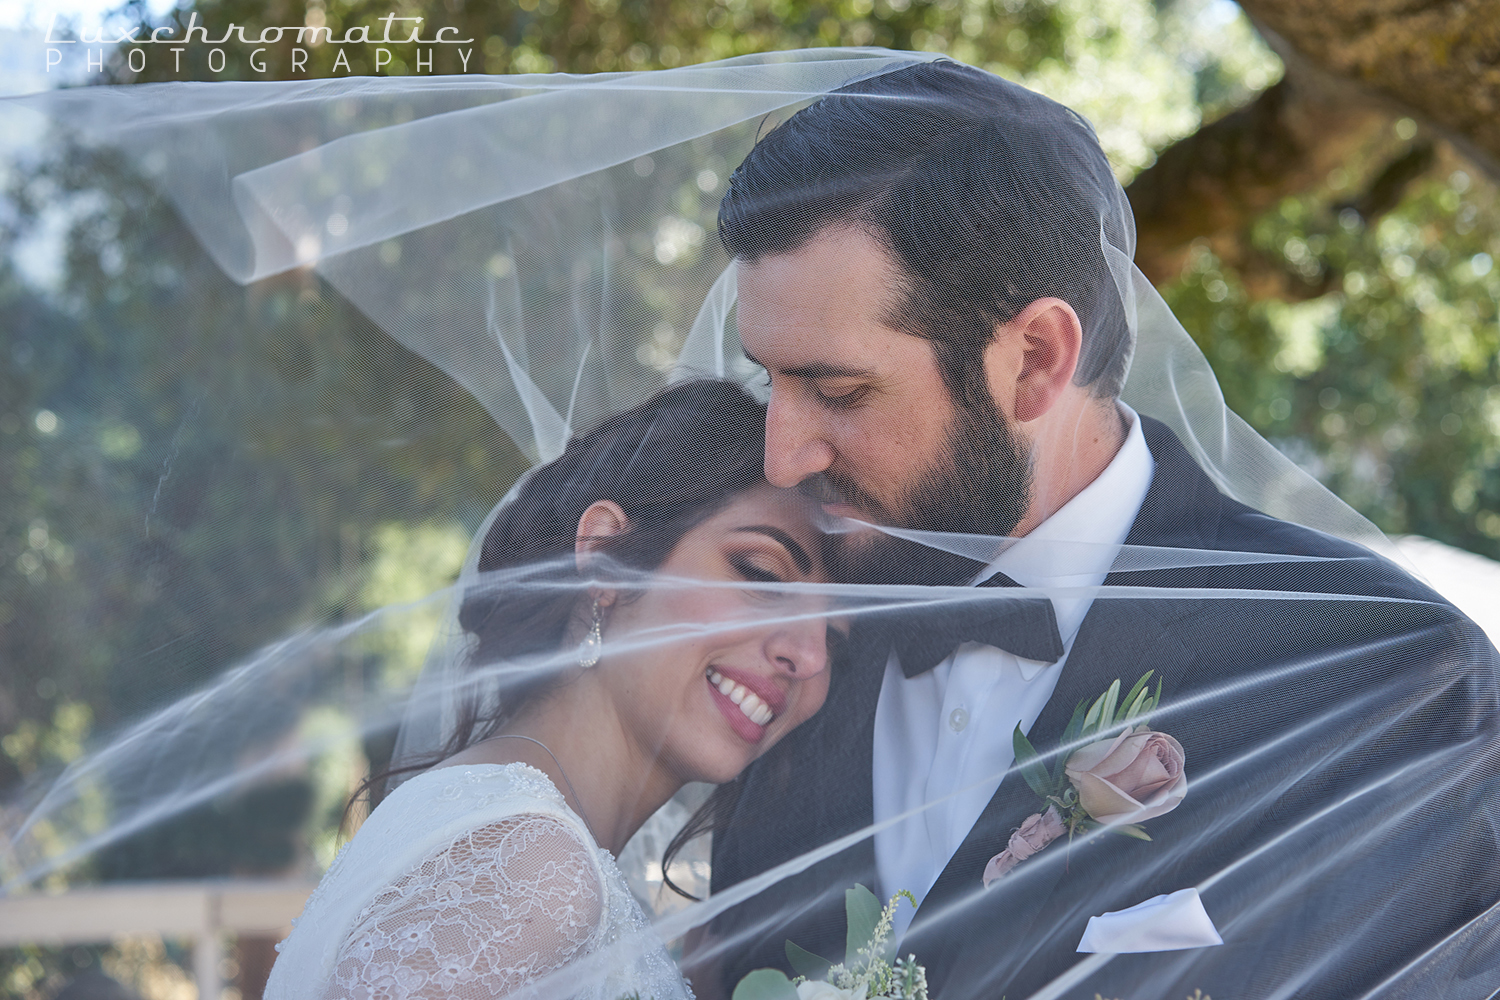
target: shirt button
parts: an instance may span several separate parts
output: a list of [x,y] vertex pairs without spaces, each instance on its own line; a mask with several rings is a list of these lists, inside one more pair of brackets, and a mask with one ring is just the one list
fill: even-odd
[[969,714],[965,709],[960,707],[953,710],[949,717],[948,723],[951,730],[955,733],[961,733],[967,726],[969,719]]

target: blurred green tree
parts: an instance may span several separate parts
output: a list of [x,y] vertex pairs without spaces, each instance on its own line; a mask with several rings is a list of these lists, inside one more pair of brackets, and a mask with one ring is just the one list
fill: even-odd
[[[1500,556],[1500,398],[1495,394],[1500,223],[1481,153],[1496,150],[1488,120],[1435,109],[1433,26],[1419,19],[1359,50],[1361,2],[1338,5],[1331,29],[1298,17],[1295,2],[1246,2],[1270,27],[1286,68],[1225,0],[519,0],[514,4],[359,0],[202,0],[166,15],[171,30],[298,26],[384,38],[388,16],[422,19],[423,38],[447,27],[473,47],[435,46],[432,65],[418,61],[420,45],[309,45],[300,67],[290,37],[267,47],[263,72],[244,45],[225,46],[226,65],[213,69],[207,45],[186,48],[179,63],[153,51],[140,74],[116,51],[107,78],[116,81],[330,78],[363,73],[594,72],[647,69],[795,46],[872,45],[940,51],[1030,84],[1077,108],[1095,122],[1138,211],[1141,266],[1160,284],[1218,372],[1232,407],[1389,531],[1412,531]],[[1,787],[59,764],[78,744],[53,738],[68,718],[104,729],[190,687],[299,622],[339,620],[362,609],[391,508],[425,509],[435,525],[473,524],[524,464],[479,407],[444,375],[395,344],[314,276],[287,276],[240,289],[216,270],[148,185],[121,161],[65,144],[12,178],[0,232],[0,347],[12,361],[0,376],[0,659],[16,666],[0,677]],[[217,803],[193,823],[221,822],[222,856],[182,858],[169,840],[120,847],[101,870],[119,876],[275,868],[262,831],[246,832],[236,803]],[[47,287],[12,266],[57,218],[67,219],[62,270]],[[379,464],[355,463],[349,441],[391,441]],[[1490,85],[1456,64],[1449,81],[1478,93]],[[691,190],[692,216],[711,226],[712,199]],[[283,830],[303,822],[278,806]]]
[[[116,157],[65,143],[12,177],[3,228],[7,261],[33,253],[40,234],[64,219],[62,269],[45,289],[5,271],[3,347],[14,358],[0,461],[19,470],[12,489],[27,491],[5,510],[6,575],[0,579],[0,649],[22,668],[0,682],[0,729],[53,718],[59,705],[82,704],[97,732],[195,685],[297,623],[335,621],[364,607],[359,596],[389,510],[425,507],[435,523],[473,523],[521,467],[520,457],[472,400],[443,375],[393,342],[314,276],[286,276],[241,289],[216,270],[147,182]],[[1240,19],[1207,18],[1199,0],[1160,11],[1148,0],[959,2],[861,1],[818,4],[740,0],[705,6],[673,0],[401,5],[207,0],[166,17],[178,33],[190,24],[257,37],[267,26],[304,25],[383,36],[385,15],[423,18],[425,38],[445,27],[477,40],[474,70],[509,72],[651,68],[797,45],[868,44],[938,49],[1054,90],[1100,120],[1120,118],[1104,139],[1126,175],[1148,162],[1153,150],[1256,95],[1276,74],[1276,63]],[[257,71],[243,45],[226,46],[227,66],[215,73],[201,44],[185,50],[180,68],[153,53],[143,74],[132,74],[126,52],[115,53],[108,76],[115,81],[331,76],[373,70],[374,46],[313,46],[306,71],[293,69],[289,39]],[[115,853],[107,869],[115,875],[178,871],[179,863],[132,846]],[[681,210],[698,230],[711,229],[715,200],[684,176]],[[20,749],[6,763],[11,783],[62,761]],[[355,464],[348,442],[373,438],[394,442],[377,466]],[[398,47],[385,72],[416,72],[415,55]],[[233,838],[226,838],[224,867],[235,867]],[[353,60],[348,70],[335,66],[337,47]],[[665,348],[643,343],[644,358]]]

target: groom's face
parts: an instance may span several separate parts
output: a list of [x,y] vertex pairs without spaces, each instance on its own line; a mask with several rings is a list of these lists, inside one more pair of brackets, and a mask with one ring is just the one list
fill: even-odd
[[[765,465],[768,480],[778,486],[802,485],[823,500],[826,513],[892,527],[1008,535],[1024,514],[1030,493],[1027,445],[994,401],[979,409],[955,406],[928,340],[893,328],[888,319],[900,302],[902,276],[879,243],[860,229],[830,226],[798,250],[743,265],[739,275],[738,327],[747,354],[768,371],[771,386]],[[960,582],[974,567],[868,531],[848,537],[832,556],[840,577],[901,582]]]

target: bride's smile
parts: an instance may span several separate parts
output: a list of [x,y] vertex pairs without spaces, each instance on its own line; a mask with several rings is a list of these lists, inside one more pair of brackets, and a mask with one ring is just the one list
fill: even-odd
[[[774,585],[823,579],[814,504],[794,491],[765,486],[745,493],[683,535],[657,572],[656,582],[640,592],[604,598],[612,604],[597,675],[642,757],[653,758],[681,781],[725,782],[821,708],[828,689],[829,640],[825,597],[776,589]],[[606,511],[584,530],[608,537],[614,527]]]
[[[722,671],[711,666],[705,674],[716,702],[736,730],[752,742],[758,742],[764,736],[765,728],[785,704],[785,699],[780,692],[759,683],[757,679],[726,669]],[[737,717],[736,712],[754,726],[754,730],[746,730]]]
[[554,582],[546,588],[474,589],[459,618],[478,640],[471,655],[475,665],[529,655],[551,664],[545,676],[513,685],[494,701],[493,715],[475,719],[441,766],[524,763],[540,769],[561,791],[600,845],[617,852],[644,820],[688,782],[726,784],[822,707],[829,691],[830,643],[838,644],[844,627],[819,584],[827,583],[818,503],[797,490],[772,487],[763,477],[764,409],[742,390],[724,382],[686,383],[572,442],[562,458],[538,471],[489,530],[479,568],[483,573],[545,559]]

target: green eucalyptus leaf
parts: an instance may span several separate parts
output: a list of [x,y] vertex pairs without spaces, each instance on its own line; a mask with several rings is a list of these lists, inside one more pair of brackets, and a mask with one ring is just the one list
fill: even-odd
[[1013,731],[1013,747],[1016,764],[1019,768],[1024,779],[1034,792],[1045,799],[1054,793],[1055,785],[1052,777],[1018,724]]
[[1078,703],[1070,721],[1065,729],[1062,740],[1063,745],[1069,745],[1080,737],[1087,709],[1087,700],[1085,699]]
[[1115,721],[1124,722],[1134,717],[1134,713],[1146,692],[1146,685],[1155,670],[1148,670],[1142,675],[1120,702],[1124,707],[1117,717]]
[[825,980],[829,970],[834,963],[802,948],[788,939],[785,944],[785,951],[789,964],[798,975],[815,980]]
[[1101,695],[1092,705],[1085,716],[1080,735],[1086,736],[1094,732],[1099,726],[1105,695]]
[[1148,842],[1153,840],[1140,824],[1129,824],[1118,826],[1110,826],[1106,828],[1113,832]]
[[778,970],[766,968],[752,971],[742,978],[733,991],[732,1000],[797,1000],[798,996],[796,989],[786,975]]
[[852,968],[857,963],[859,951],[870,944],[882,912],[881,904],[870,890],[862,885],[858,884],[846,891],[847,935],[845,965]]
[[1103,696],[1099,719],[1099,729],[1111,728],[1115,720],[1115,713],[1121,688],[1121,681],[1117,678],[1112,683]]

